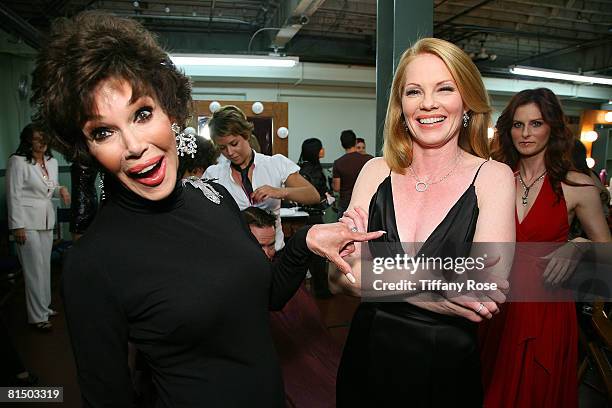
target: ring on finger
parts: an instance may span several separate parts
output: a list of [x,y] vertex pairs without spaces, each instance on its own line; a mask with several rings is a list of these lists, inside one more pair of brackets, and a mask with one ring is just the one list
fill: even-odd
[[475,311],[478,315],[483,308],[484,308],[484,304],[482,303],[480,303],[480,305],[476,311],[475,309]]
[[358,228],[354,226],[354,228],[353,226],[350,230],[353,232],[357,232],[359,231]]

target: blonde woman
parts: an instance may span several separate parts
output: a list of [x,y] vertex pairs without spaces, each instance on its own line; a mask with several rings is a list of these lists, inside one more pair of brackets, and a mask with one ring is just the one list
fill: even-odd
[[[418,41],[401,56],[394,78],[385,123],[384,156],[368,161],[358,178],[348,210],[342,220],[356,230],[382,229],[388,232],[378,240],[391,248],[396,243],[416,243],[401,246],[408,255],[434,256],[450,244],[468,247],[471,242],[511,242],[515,239],[512,198],[515,190],[512,172],[506,165],[488,159],[487,130],[490,120],[490,108],[486,91],[477,69],[467,55],[453,44],[435,38],[426,38]],[[453,406],[477,407],[482,405],[479,358],[477,348],[477,322],[490,318],[498,311],[497,302],[503,302],[503,296],[498,290],[486,301],[451,296],[447,299],[431,293],[406,293],[405,301],[387,302],[362,302],[353,319],[338,375],[338,407],[361,405],[428,407]],[[333,289],[366,298],[373,291],[364,285],[353,285],[337,273],[330,278]],[[362,264],[359,249],[349,258],[359,284]],[[496,267],[506,270],[511,261],[511,256],[498,260]],[[425,302],[421,299],[432,297],[438,301]],[[465,253],[457,250],[454,256],[469,255]]]

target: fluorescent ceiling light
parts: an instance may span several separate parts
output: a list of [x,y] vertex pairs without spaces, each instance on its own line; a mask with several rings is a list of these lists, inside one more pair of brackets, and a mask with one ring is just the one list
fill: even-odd
[[298,64],[299,60],[297,57],[251,56],[221,55],[214,55],[174,54],[176,55],[169,55],[174,64],[178,66],[217,66],[258,67],[270,67],[291,68]]
[[521,75],[552,79],[556,79],[575,82],[581,82],[597,84],[612,85],[612,78],[589,76],[556,71],[538,68],[534,68],[519,66],[510,67],[510,72],[517,75]]

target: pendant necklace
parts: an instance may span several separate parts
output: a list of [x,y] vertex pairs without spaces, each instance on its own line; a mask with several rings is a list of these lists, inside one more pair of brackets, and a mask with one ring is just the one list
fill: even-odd
[[42,163],[37,163],[41,168],[42,175],[44,180],[46,181],[49,178],[47,169],[45,164],[44,159],[43,159]]
[[528,196],[531,188],[539,181],[543,179],[546,174],[546,170],[538,177],[528,186],[526,184],[523,179],[521,174],[520,171],[518,173],[519,181],[524,190],[524,192],[521,198],[522,200],[522,204],[524,207],[527,206],[528,202]]
[[428,182],[419,179],[412,167],[410,164],[408,168],[411,173],[416,182],[415,187],[416,192],[423,192],[427,191],[428,187],[431,185],[437,184],[443,181],[451,175],[457,167],[460,161],[461,151],[457,156],[456,160],[454,165],[448,173],[436,181]]

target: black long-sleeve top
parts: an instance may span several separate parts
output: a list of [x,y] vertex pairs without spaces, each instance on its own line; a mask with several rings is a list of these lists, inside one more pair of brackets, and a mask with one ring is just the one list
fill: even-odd
[[280,309],[298,288],[304,277],[310,254],[305,243],[306,229],[299,230],[288,244],[280,262],[271,265],[244,222],[231,195],[220,185],[212,184],[222,196],[220,204],[215,204],[190,185],[177,187],[170,197],[159,202],[146,201],[116,184],[105,183],[114,187],[87,232],[70,251],[64,266],[62,287],[67,319],[84,405],[88,407],[127,407],[133,405],[134,397],[127,362],[127,343],[131,342],[142,352],[153,371],[153,380],[159,395],[159,407],[282,407],[284,402],[281,374],[269,330],[268,310]]

